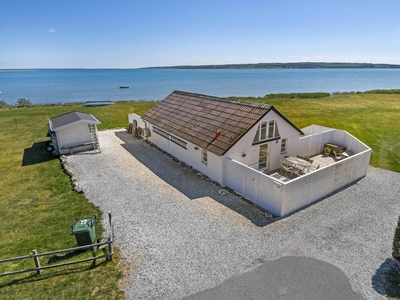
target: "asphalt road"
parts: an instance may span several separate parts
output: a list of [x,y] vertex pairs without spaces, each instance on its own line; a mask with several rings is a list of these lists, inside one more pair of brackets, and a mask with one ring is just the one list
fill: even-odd
[[327,300],[358,300],[363,298],[352,290],[347,276],[338,268],[332,265],[322,261],[304,257],[294,257],[288,256],[262,264],[251,271],[229,279],[222,284],[214,288],[203,291],[184,298],[186,300],[245,300],[265,299],[272,300],[276,299],[283,300],[290,299],[303,300],[318,300],[322,299]]

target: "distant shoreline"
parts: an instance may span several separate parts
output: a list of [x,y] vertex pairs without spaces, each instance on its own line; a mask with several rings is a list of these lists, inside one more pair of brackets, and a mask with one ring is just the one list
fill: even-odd
[[193,65],[171,66],[149,67],[139,68],[142,69],[333,69],[346,68],[357,69],[364,68],[377,69],[379,68],[384,69],[400,69],[400,65],[392,64],[383,64],[361,63],[330,63],[308,62],[301,62],[297,63],[267,63],[245,64],[235,64],[213,65]]

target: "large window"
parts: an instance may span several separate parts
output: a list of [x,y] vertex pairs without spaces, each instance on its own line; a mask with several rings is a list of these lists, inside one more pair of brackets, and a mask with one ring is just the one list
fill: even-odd
[[270,121],[265,121],[260,123],[253,141],[253,143],[262,141],[279,137],[279,132],[278,128],[277,123],[274,119]]
[[174,143],[185,149],[187,149],[187,143],[184,141],[172,135],[165,131],[164,131],[157,127],[153,126],[153,132],[158,134],[169,140]]

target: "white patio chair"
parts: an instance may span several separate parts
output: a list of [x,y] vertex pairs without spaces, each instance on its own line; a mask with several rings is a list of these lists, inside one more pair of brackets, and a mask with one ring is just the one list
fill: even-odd
[[284,160],[282,160],[281,163],[281,168],[280,172],[282,172],[282,170],[286,170],[285,171],[286,176],[289,171],[291,176],[293,172],[293,169],[290,163]]
[[334,149],[333,152],[335,156],[336,160],[342,159],[343,157],[341,152],[337,153],[336,152]]
[[299,166],[295,165],[293,165],[292,170],[293,168],[293,173],[299,176],[302,175],[302,170]]

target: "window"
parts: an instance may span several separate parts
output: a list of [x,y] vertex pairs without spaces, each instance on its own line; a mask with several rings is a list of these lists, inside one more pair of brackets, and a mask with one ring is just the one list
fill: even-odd
[[277,124],[278,123],[274,120],[270,120],[272,121],[267,121],[261,122],[257,130],[256,134],[254,138],[253,143],[259,142],[270,139],[279,137],[279,132]]
[[202,163],[207,164],[208,162],[208,151],[206,149],[202,149],[201,156]]
[[287,152],[288,140],[289,139],[285,138],[281,140],[281,154],[283,154]]
[[185,149],[187,149],[187,143],[184,141],[172,135],[167,132],[164,131],[157,127],[153,126],[153,132],[158,134],[162,136],[172,142],[176,144]]
[[259,165],[258,169],[265,169],[267,168],[268,160],[268,144],[262,144],[264,145],[260,145],[259,152]]
[[262,122],[260,125],[260,140],[265,140],[266,138],[267,122]]
[[275,133],[275,128],[276,128],[275,124],[276,124],[274,120],[268,122],[268,138],[272,138],[276,136]]

